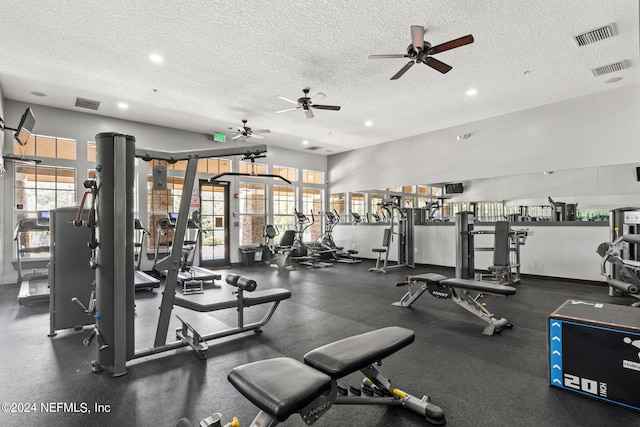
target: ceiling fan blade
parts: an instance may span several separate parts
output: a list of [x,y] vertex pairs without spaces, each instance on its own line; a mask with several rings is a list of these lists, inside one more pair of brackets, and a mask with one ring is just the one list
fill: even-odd
[[264,130],[252,130],[253,134],[260,133],[270,133],[270,130],[266,129],[262,129]]
[[455,48],[463,46],[474,42],[474,39],[472,35],[467,35],[451,41],[432,47],[427,50],[427,54],[431,55],[446,51]]
[[340,106],[322,105],[313,104],[312,106],[311,104],[311,108],[321,109],[328,110],[338,111],[342,108]]
[[301,108],[302,107],[292,107],[294,108],[290,108],[282,110],[277,111],[274,113],[281,113],[294,110]]
[[326,96],[327,95],[321,92],[316,93],[314,96],[309,99],[311,100],[315,100],[324,99]]
[[409,61],[408,63],[393,76],[392,76],[390,80],[394,80],[398,79],[410,68],[414,65],[414,61]]
[[309,109],[305,109],[305,114],[307,118],[313,118],[314,116],[313,112]]
[[278,98],[283,100],[294,104],[298,104],[298,102],[282,96],[278,96]]
[[242,137],[244,135],[241,133],[239,134],[238,134],[231,138],[233,140],[235,140]]
[[412,43],[414,47],[417,51],[422,51],[424,47],[424,37],[425,31],[423,26],[412,25],[411,28],[412,39]]
[[408,55],[404,54],[382,54],[380,55],[369,55],[368,58],[371,59],[391,58],[401,58],[408,57]]
[[426,57],[424,64],[444,74],[451,70],[453,68],[452,67],[436,59],[431,57]]
[[256,134],[255,135],[255,131],[250,135],[247,136],[260,139],[264,139],[264,137]]

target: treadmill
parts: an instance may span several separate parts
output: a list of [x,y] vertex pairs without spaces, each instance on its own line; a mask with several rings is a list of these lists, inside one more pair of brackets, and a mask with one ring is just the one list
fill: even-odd
[[[180,269],[177,276],[178,281],[182,286],[184,293],[199,293],[203,291],[202,283],[210,283],[215,284],[215,280],[221,280],[221,275],[203,267],[193,265],[196,249],[201,233],[201,228],[198,219],[198,212],[194,211],[192,218],[188,219],[185,237],[182,252]],[[160,248],[163,247],[170,249],[173,241],[173,232],[175,229],[178,213],[172,212],[165,218],[159,219],[157,223],[157,235],[155,247],[155,256],[156,264],[160,259]],[[157,270],[155,266],[154,267],[158,273],[166,277],[166,271]]]
[[27,257],[37,261],[48,263],[50,250],[49,225],[49,211],[39,211],[36,218],[24,218],[19,220],[16,225],[13,238],[16,243],[17,260],[18,282],[20,289],[18,296],[18,301],[20,305],[24,305],[35,302],[48,302],[50,297],[50,291],[48,279],[48,271],[44,267],[34,268],[31,272],[26,273],[23,263]]
[[142,247],[143,249],[146,238],[150,234],[137,217],[134,221],[134,227],[136,235],[136,239],[134,243],[134,249],[136,260],[134,275],[134,286],[135,290],[151,290],[160,286],[160,280],[148,274],[141,270],[141,263],[143,252]]

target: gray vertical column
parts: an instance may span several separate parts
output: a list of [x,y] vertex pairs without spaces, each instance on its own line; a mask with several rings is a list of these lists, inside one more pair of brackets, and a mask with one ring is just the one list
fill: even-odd
[[96,311],[100,314],[96,322],[103,340],[108,347],[98,351],[98,364],[102,367],[112,367],[114,376],[126,375],[126,361],[132,358],[134,353],[134,302],[133,205],[135,146],[135,137],[117,133],[101,133],[96,135],[98,199],[96,220],[97,224],[96,234],[98,243],[96,254],[97,261],[96,278]]
[[474,262],[474,253],[473,236],[470,231],[473,231],[473,225],[469,223],[472,217],[470,212],[458,212],[456,216],[456,260],[455,277],[467,279],[470,278],[474,278],[475,269]]

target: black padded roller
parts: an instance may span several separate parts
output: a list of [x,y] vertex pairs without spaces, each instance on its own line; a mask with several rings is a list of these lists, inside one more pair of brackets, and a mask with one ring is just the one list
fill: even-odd
[[257,288],[257,284],[255,280],[246,278],[235,274],[230,274],[226,276],[226,282],[230,285],[244,290],[249,292],[253,292]]
[[614,279],[608,279],[607,282],[610,286],[618,290],[628,294],[636,294],[638,293],[638,289],[637,285],[630,283],[629,283]]

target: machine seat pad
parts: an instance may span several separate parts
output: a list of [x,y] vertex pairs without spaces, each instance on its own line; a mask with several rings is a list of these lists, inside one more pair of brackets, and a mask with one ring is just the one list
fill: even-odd
[[415,281],[421,283],[438,283],[442,281],[447,279],[447,277],[439,274],[433,273],[427,273],[408,277],[408,281],[411,282]]
[[[209,312],[231,308],[235,308],[238,304],[237,297],[231,296],[221,299],[218,292],[214,291],[214,293],[207,293],[192,295],[186,298],[175,295],[174,304],[188,309],[200,312]],[[249,293],[244,293],[244,306],[250,306],[279,301],[290,298],[292,293],[289,290],[281,288],[274,288],[272,289],[259,290]]]
[[393,326],[380,329],[346,338],[315,349],[307,353],[303,358],[306,364],[328,375],[333,379],[338,379],[357,371],[385,358],[413,342],[415,338],[415,332],[405,328]]
[[494,266],[489,266],[487,267],[488,271],[492,272],[508,270],[510,269],[510,266],[508,265],[492,265]]
[[449,286],[453,288],[475,290],[481,292],[505,296],[514,295],[516,292],[516,288],[510,286],[491,283],[489,282],[478,281],[469,279],[451,278],[439,282],[443,285]]
[[236,367],[228,375],[228,379],[238,391],[259,408],[275,418],[280,422],[284,421],[291,415],[302,409],[324,392],[330,388],[331,381],[330,377],[294,359],[282,357],[249,363]]

